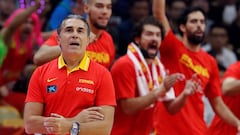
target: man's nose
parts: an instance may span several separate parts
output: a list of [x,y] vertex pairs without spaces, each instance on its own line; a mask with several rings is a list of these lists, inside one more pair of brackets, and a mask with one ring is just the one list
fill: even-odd
[[72,36],[72,37],[77,38],[79,37],[79,33],[77,31],[73,31]]

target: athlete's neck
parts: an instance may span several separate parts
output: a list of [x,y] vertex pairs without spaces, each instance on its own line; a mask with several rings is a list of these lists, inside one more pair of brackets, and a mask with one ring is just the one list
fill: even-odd
[[97,40],[100,36],[102,31],[103,30],[99,29],[95,28],[97,27],[91,26],[90,28],[93,33],[95,34]]
[[100,36],[102,31],[102,29],[99,29],[93,26],[93,24],[89,23],[91,21],[88,21],[89,26],[92,33],[95,34],[96,37],[95,38],[96,41]]

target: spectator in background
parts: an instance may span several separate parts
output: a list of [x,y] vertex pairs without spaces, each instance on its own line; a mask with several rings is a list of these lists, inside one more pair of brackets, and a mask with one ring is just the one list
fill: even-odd
[[45,31],[46,26],[49,18],[50,18],[51,13],[54,7],[53,2],[52,4],[51,0],[45,0],[44,3],[44,9],[42,9],[41,14],[40,12],[39,17],[41,21],[42,27],[42,31]]
[[30,7],[25,10],[26,9],[19,9],[14,12],[7,20],[5,23],[4,27],[1,32],[1,36],[3,40],[3,41],[8,47],[7,52],[0,69],[0,86],[15,80],[17,79],[24,68],[26,63],[28,59],[31,59],[33,51],[33,43],[35,39],[39,45],[42,44],[43,40],[40,34],[40,22],[38,16],[35,12],[40,6],[40,4],[39,0],[36,0],[36,5]]
[[124,20],[120,25],[119,23],[118,30],[119,39],[118,48],[118,55],[123,55],[126,53],[128,44],[133,40],[133,38],[131,34],[131,32],[133,28],[133,26],[137,23],[142,19],[148,16],[149,14],[149,10],[150,4],[149,0],[132,0],[130,1],[129,2],[130,6],[129,11],[130,15],[129,19]]
[[228,35],[227,26],[223,24],[219,23],[214,23],[210,28],[209,34],[208,38],[209,44],[203,46],[203,49],[213,56],[217,61],[218,67],[220,71],[221,75],[220,73],[221,77],[225,71],[228,67],[229,65],[235,63],[237,60],[235,53],[228,48],[229,44],[229,40]]
[[171,0],[171,1],[167,3],[167,14],[169,21],[169,22],[174,33],[176,35],[179,37],[181,37],[178,26],[178,20],[181,14],[187,7],[188,6],[185,0]]
[[126,20],[130,18],[129,9],[131,8],[130,5],[129,0],[115,0],[114,4],[113,5],[113,11],[115,14],[115,15],[120,17],[122,21]]
[[210,18],[215,22],[221,22],[227,25],[231,25],[237,16],[237,8],[238,0],[209,0],[210,5],[209,18]]
[[[87,52],[89,57],[98,63],[106,67],[106,68],[110,68],[111,64],[112,64],[115,57],[115,49],[113,41],[111,35],[106,31],[107,25],[111,15],[112,11],[112,5],[111,0],[86,0],[84,4],[84,12],[85,12],[87,16],[87,20],[90,26],[91,32],[95,35],[91,37],[91,42],[87,47]],[[55,32],[40,48],[36,53],[34,57],[34,63],[37,65],[41,65],[59,56],[61,51],[59,46],[57,42],[57,33]]]
[[209,1],[210,6],[209,9],[210,10],[208,14],[209,18],[210,18],[215,22],[222,22],[222,16],[224,4],[224,0],[211,0],[213,1]]
[[63,19],[68,15],[74,13],[74,14],[78,14],[82,15],[83,14],[83,10],[82,6],[83,0],[62,0],[53,11],[50,17],[47,28],[48,31],[55,30],[60,24]]
[[240,60],[240,40],[239,36],[240,30],[240,3],[237,7],[237,16],[235,20],[232,24],[232,25],[229,26],[229,40],[232,45],[233,45],[233,49],[235,53],[237,56],[238,60]]
[[0,0],[0,28],[2,28],[4,24],[4,23],[6,20],[13,12],[17,7],[17,1],[15,0]]
[[51,14],[55,5],[49,0],[45,0],[44,2],[44,6],[42,10],[40,11],[42,12],[38,12],[39,17],[41,22],[41,29],[42,33],[41,34],[44,40],[48,39],[50,35],[51,35],[53,31],[47,30],[47,24],[49,20]]
[[[240,63],[239,61],[229,66],[223,77],[221,86],[223,94],[223,99],[226,104],[236,116],[240,119],[240,109],[239,105],[240,101]],[[233,126],[228,124],[222,120],[219,116],[215,115],[215,116],[209,128],[209,135],[239,135],[236,133],[238,133],[237,129]]]
[[[234,126],[240,132],[240,121],[227,107],[222,100],[221,96],[220,81],[219,73],[218,69],[217,64],[214,58],[205,52],[201,48],[201,44],[204,39],[205,29],[206,23],[206,19],[204,11],[200,8],[194,7],[186,9],[181,16],[180,19],[179,27],[183,35],[183,39],[181,40],[177,39],[171,30],[168,20],[165,14],[165,0],[153,0],[153,12],[156,17],[162,22],[166,32],[164,39],[161,45],[160,49],[161,59],[166,68],[170,70],[170,73],[178,72],[183,73],[186,77],[186,79],[190,79],[193,74],[197,74],[197,78],[201,80],[201,91],[197,91],[192,95],[188,97],[185,104],[181,110],[177,114],[173,116],[166,112],[166,110],[160,102],[156,107],[154,121],[154,125],[156,129],[156,134],[159,135],[163,134],[180,135],[205,135],[207,132],[207,128],[206,124],[204,120],[204,104],[202,99],[204,95],[208,98],[215,113],[225,121]],[[184,81],[179,83],[175,85],[174,89],[177,97],[181,92],[185,85]]]
[[38,42],[41,42],[41,39],[39,35],[40,31],[37,31],[37,33],[32,32],[33,28],[37,29],[37,24],[39,23],[37,19],[37,15],[33,13],[40,7],[40,0],[35,0],[36,4],[35,6],[31,6],[26,9],[20,9],[15,11],[7,20],[5,26],[1,29],[0,34],[0,38],[1,42],[0,45],[5,48],[0,48],[5,50],[5,55],[2,55],[1,51],[1,59],[3,59],[3,63],[1,63],[0,68],[0,100],[1,116],[0,120],[1,124],[1,133],[10,134],[7,129],[11,130],[11,133],[14,134],[20,133],[25,130],[23,130],[23,121],[22,117],[23,107],[25,96],[24,94],[14,93],[11,91],[5,85],[11,81],[16,80],[19,76],[20,72],[24,69],[25,63],[29,55],[27,54],[32,52],[31,48],[33,39],[35,38],[34,35],[35,34],[40,38]]
[[224,1],[224,5],[222,17],[222,22],[227,25],[231,25],[236,18],[237,16],[237,0],[226,0],[228,1]]

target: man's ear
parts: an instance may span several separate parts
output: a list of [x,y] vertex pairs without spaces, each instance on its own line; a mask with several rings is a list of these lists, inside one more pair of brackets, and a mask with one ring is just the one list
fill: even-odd
[[60,36],[61,35],[57,34],[57,41],[60,46]]
[[134,40],[138,45],[140,41],[140,37],[135,37]]
[[61,45],[60,40],[60,36],[61,35],[57,34],[57,41],[60,48],[62,48]]
[[83,8],[84,12],[84,13],[88,14],[90,9],[88,4],[84,4]]
[[184,33],[186,30],[186,29],[185,25],[181,24],[179,27],[180,31]]

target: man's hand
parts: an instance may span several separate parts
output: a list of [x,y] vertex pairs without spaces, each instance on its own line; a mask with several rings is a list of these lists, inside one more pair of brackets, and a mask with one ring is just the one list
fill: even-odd
[[239,123],[237,128],[238,132],[236,135],[240,135],[240,121],[237,123]]
[[156,98],[157,99],[162,96],[166,94],[165,93],[169,91],[171,87],[173,87],[178,81],[182,81],[185,80],[185,76],[184,75],[180,73],[176,73],[169,75],[168,71],[167,70],[167,74],[162,83],[160,87],[161,88],[158,88],[154,90],[154,94]]
[[173,84],[174,86],[176,82],[185,80],[185,78],[184,74],[179,73],[175,73],[170,75],[168,75],[168,72],[165,78],[164,77],[163,84],[166,91],[168,91],[172,86],[173,88]]
[[100,113],[100,110],[103,108],[99,107],[91,107],[86,109],[85,109],[82,111],[76,116],[75,117],[74,119],[78,120],[80,123],[84,123],[98,120],[102,120],[104,119],[104,115]]
[[2,97],[6,97],[9,93],[9,91],[6,85],[2,85],[4,86],[0,86],[0,99]]
[[65,134],[69,133],[70,129],[72,125],[72,122],[66,119],[62,116],[58,114],[52,113],[51,116],[44,119],[44,123],[43,124],[46,129],[46,131],[50,134]]
[[46,118],[44,121],[44,126],[46,129],[48,133],[53,134],[65,134],[69,132],[73,121],[78,121],[81,123],[91,122],[94,121],[98,120],[102,120],[104,119],[104,115],[99,112],[102,108],[100,107],[91,107],[86,109],[85,109],[78,114],[73,118],[67,119],[60,115],[55,113],[51,113],[51,116]]
[[40,0],[35,0],[35,5],[34,5],[37,9],[40,8],[41,5]]
[[187,81],[184,89],[184,94],[188,96],[191,95],[196,94],[194,93],[198,92],[202,94],[203,93],[201,85],[201,80],[197,78],[197,74],[194,74],[191,79]]

